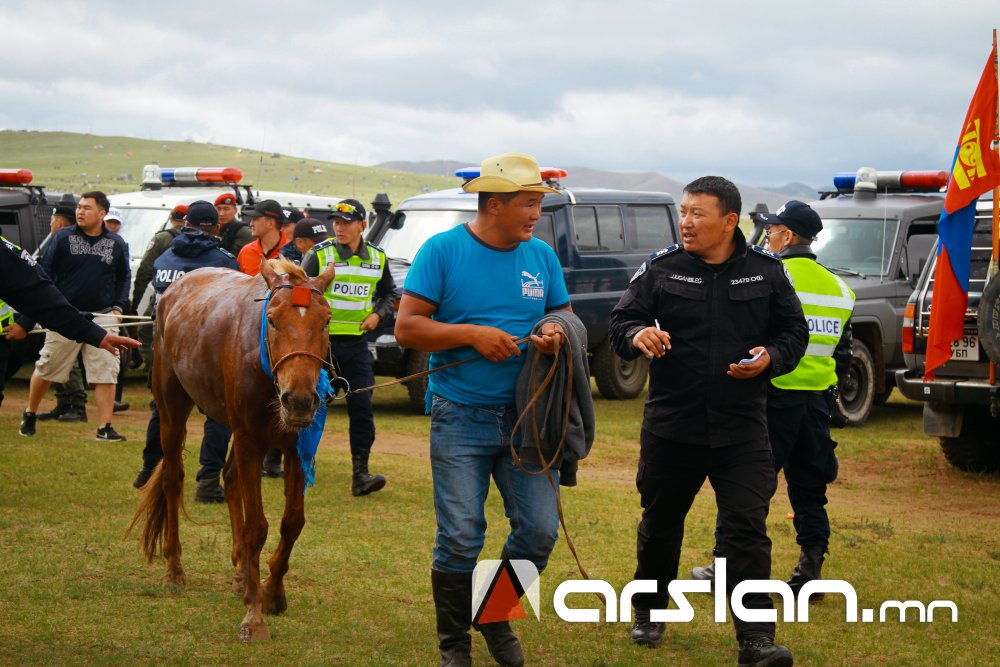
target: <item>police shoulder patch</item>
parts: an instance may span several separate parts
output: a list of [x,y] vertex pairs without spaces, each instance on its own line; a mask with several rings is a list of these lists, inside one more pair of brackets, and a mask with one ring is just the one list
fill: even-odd
[[219,247],[218,250],[224,255],[229,258],[236,259],[236,256],[227,250],[223,248]]
[[646,272],[647,268],[647,262],[643,262],[643,263],[636,271],[630,280],[630,284],[634,282]]
[[314,246],[312,250],[317,251],[317,252],[324,249],[329,247],[335,243],[335,238],[329,238],[325,240],[318,243]]
[[749,248],[758,254],[776,261],[781,261],[781,258],[775,253],[766,248],[759,246],[754,245],[750,245]]
[[655,261],[660,259],[680,249],[682,245],[678,244],[674,244],[658,251],[650,255],[650,262]]

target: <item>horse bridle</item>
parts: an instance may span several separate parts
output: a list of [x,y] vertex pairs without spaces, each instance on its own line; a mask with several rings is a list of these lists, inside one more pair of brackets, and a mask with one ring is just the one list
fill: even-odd
[[308,350],[294,350],[285,354],[272,364],[270,359],[272,358],[268,333],[267,312],[270,301],[275,291],[287,288],[292,290],[292,307],[309,307],[311,303],[311,294],[315,293],[325,298],[324,293],[314,287],[298,286],[287,284],[283,284],[270,289],[263,299],[264,303],[261,316],[261,363],[264,373],[276,383],[275,373],[280,365],[290,358],[296,356],[307,356],[319,361],[322,366],[329,367],[332,373],[331,377],[336,378],[335,368],[329,357],[325,359]]

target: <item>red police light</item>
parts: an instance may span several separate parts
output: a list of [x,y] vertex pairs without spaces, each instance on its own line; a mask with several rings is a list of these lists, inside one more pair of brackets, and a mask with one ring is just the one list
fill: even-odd
[[160,172],[163,184],[176,186],[189,185],[198,185],[208,183],[224,183],[231,184],[240,182],[244,176],[239,168],[226,168],[216,167],[210,168],[182,167],[180,168],[161,168]]
[[32,171],[25,169],[0,169],[0,184],[15,185],[26,185],[32,182],[33,178]]
[[946,187],[948,180],[948,174],[944,171],[910,171],[904,172],[900,176],[900,185],[905,188],[922,189],[940,189]]
[[565,169],[555,168],[544,168],[540,170],[541,178],[545,181],[568,177],[568,173]]

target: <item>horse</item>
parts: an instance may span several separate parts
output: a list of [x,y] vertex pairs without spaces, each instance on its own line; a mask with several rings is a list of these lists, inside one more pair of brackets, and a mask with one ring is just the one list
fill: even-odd
[[[254,277],[228,269],[204,268],[187,273],[172,284],[157,304],[151,389],[160,415],[163,457],[143,491],[132,525],[146,516],[140,543],[150,563],[159,550],[167,560],[166,584],[186,586],[178,527],[178,510],[182,509],[183,453],[187,420],[194,406],[233,430],[233,442],[222,474],[232,530],[233,591],[248,607],[238,637],[246,642],[271,638],[263,614],[279,614],[288,609],[283,582],[292,548],[304,525],[304,473],[297,450],[298,431],[310,425],[323,398],[317,394],[317,381],[328,356],[330,308],[323,294],[335,276],[332,264],[319,276],[310,280],[301,268],[283,259],[262,263],[260,276]],[[281,538],[269,562],[269,577],[260,583],[260,554],[269,532],[261,497],[261,464],[270,446],[283,450],[285,507],[280,529]]]

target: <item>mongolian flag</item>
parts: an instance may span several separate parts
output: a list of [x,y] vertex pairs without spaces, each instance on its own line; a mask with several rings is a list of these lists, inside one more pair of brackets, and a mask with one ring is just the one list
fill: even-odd
[[998,84],[995,66],[997,51],[994,46],[971,103],[958,141],[942,213],[938,222],[939,240],[925,363],[925,380],[933,379],[935,369],[951,359],[951,342],[962,339],[970,276],[972,239],[975,221],[976,202],[980,195],[1000,185],[1000,157],[990,146],[994,131],[998,106]]

